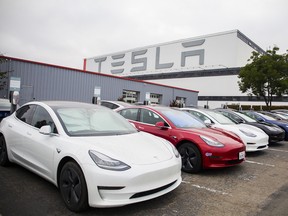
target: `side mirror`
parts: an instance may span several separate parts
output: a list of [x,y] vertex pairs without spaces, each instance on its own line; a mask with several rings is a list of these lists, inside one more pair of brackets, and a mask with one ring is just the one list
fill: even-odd
[[129,122],[133,127],[137,128],[135,124],[131,122]]
[[206,119],[205,121],[204,119],[204,123],[207,127],[211,127],[212,123],[213,124],[211,120],[210,119]]
[[45,125],[43,126],[39,129],[39,131],[40,133],[46,135],[50,135],[52,131],[51,126],[49,125]]
[[238,122],[239,124],[244,123],[246,122],[242,119],[239,119]]
[[167,125],[166,127],[164,123],[165,122],[158,122],[154,125],[157,127],[161,129],[168,129]]

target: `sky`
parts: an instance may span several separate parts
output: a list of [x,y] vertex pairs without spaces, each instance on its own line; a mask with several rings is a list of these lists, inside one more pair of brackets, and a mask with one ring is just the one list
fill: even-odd
[[285,53],[288,48],[288,0],[283,0],[0,0],[0,54],[11,57],[79,69],[83,69],[83,59],[98,56],[124,51],[136,48],[183,39],[201,36],[238,29],[264,50],[271,49],[275,46],[280,47],[279,54]]

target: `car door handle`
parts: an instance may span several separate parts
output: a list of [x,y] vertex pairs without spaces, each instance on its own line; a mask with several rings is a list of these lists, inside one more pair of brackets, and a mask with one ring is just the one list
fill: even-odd
[[27,132],[27,135],[31,136],[32,134],[29,132]]
[[138,128],[140,129],[144,129],[144,127],[139,126]]

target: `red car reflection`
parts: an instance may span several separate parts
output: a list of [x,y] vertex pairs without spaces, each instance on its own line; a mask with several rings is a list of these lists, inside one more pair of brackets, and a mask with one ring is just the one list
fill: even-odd
[[125,108],[118,111],[120,114],[134,124],[137,129],[147,132],[166,139],[175,145],[179,152],[182,158],[182,171],[190,173],[194,173],[198,172],[202,169],[225,167],[231,166],[239,164],[245,160],[245,145],[239,137],[233,133],[224,130],[208,128],[208,127],[190,114],[185,112],[167,107],[136,106],[134,107]]

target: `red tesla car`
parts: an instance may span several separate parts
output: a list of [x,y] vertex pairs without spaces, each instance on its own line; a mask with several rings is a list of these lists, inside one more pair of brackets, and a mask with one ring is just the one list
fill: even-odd
[[118,111],[120,114],[134,124],[137,129],[147,132],[166,139],[175,145],[179,152],[182,158],[182,171],[190,173],[194,173],[198,172],[202,169],[225,167],[231,166],[239,164],[245,160],[245,145],[239,137],[233,133],[219,129],[213,129],[208,127],[190,114],[185,112],[168,107],[134,106],[128,108],[124,108]]

